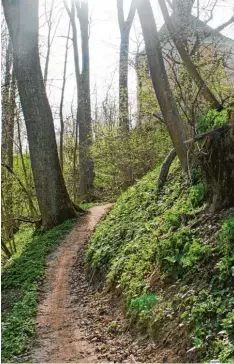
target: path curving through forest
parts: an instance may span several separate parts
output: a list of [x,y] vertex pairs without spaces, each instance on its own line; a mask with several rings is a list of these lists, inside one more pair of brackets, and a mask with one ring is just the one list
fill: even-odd
[[84,247],[95,228],[97,224],[105,215],[111,207],[111,204],[103,206],[96,206],[89,209],[89,213],[78,222],[76,226],[61,245],[57,252],[50,257],[46,271],[45,283],[43,289],[42,298],[40,303],[36,322],[37,330],[37,338],[36,347],[33,351],[32,362],[46,363],[83,362],[96,362],[96,356],[94,349],[84,338],[77,325],[74,313],[74,308],[71,302],[71,297],[69,290],[69,275],[72,267],[77,256],[81,250],[83,251]]
[[148,337],[144,338],[136,333],[133,336],[129,330],[129,323],[124,316],[120,297],[118,292],[108,293],[90,285],[85,272],[84,261],[84,253],[86,245],[97,224],[106,214],[113,205],[109,204],[104,206],[97,206],[90,208],[88,214],[81,219],[61,244],[57,251],[49,257],[46,270],[46,276],[41,289],[41,296],[36,323],[36,333],[37,338],[29,362],[39,363],[134,363],[181,362],[180,357],[175,350],[158,346]]

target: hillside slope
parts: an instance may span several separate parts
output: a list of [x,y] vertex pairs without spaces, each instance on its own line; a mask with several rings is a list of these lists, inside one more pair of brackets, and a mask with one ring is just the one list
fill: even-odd
[[224,363],[234,358],[234,299],[233,295],[234,279],[234,210],[223,211],[216,215],[211,215],[207,212],[205,190],[199,178],[199,170],[192,170],[192,184],[186,181],[176,161],[172,166],[168,180],[161,193],[157,194],[157,180],[160,168],[156,169],[148,174],[137,184],[126,191],[118,200],[114,208],[104,221],[100,223],[89,244],[86,254],[86,264],[88,272],[96,279],[105,282],[107,289],[119,294],[125,305],[125,313],[129,318],[132,328],[154,338],[157,345],[169,348],[177,352],[182,362],[195,362],[203,360],[218,359]]

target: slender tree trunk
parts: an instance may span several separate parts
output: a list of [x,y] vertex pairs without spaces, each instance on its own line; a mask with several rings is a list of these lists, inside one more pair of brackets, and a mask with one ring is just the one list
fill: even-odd
[[121,131],[125,134],[129,132],[130,127],[129,123],[128,100],[128,63],[129,41],[129,36],[131,28],[135,13],[135,5],[133,0],[131,3],[129,13],[126,22],[124,19],[123,0],[117,0],[118,19],[121,38],[120,48],[119,69],[119,126]]
[[80,22],[82,58],[82,70],[78,92],[79,94],[79,104],[78,108],[79,114],[79,152],[80,174],[80,196],[81,200],[89,198],[90,191],[92,190],[94,177],[94,169],[93,162],[90,155],[90,149],[92,142],[91,112],[90,91],[90,59],[89,54],[88,13],[88,3],[82,1],[80,5],[76,2],[77,12],[77,16]]
[[2,143],[1,147],[2,153],[2,161],[8,164],[13,169],[13,150],[14,128],[14,124],[15,102],[15,92],[16,94],[15,85],[15,80],[13,74],[11,74],[12,60],[12,46],[9,38],[8,48],[7,46],[6,55],[5,80],[4,79],[5,85],[2,94]]
[[197,70],[196,66],[194,65],[181,40],[175,29],[168,12],[167,7],[164,0],[159,0],[159,4],[164,18],[165,23],[167,27],[171,37],[181,57],[187,70],[195,82],[197,86],[200,90],[206,100],[210,103],[211,107],[218,110],[222,110],[222,105],[218,101],[210,90],[206,83],[202,78]]
[[[82,1],[80,4],[76,1],[77,16],[80,22],[82,59],[82,72],[80,72],[79,61],[79,53],[77,39],[77,29],[75,19],[75,12],[74,1],[72,1],[72,6],[70,11],[65,0],[64,1],[65,7],[70,18],[73,34],[73,42],[74,60],[77,88],[77,105],[78,103],[76,134],[79,126],[79,161],[80,183],[80,199],[83,200],[87,199],[93,184],[94,174],[93,163],[90,156],[90,148],[92,140],[91,129],[91,116],[90,93],[90,85],[89,74],[90,70],[89,63],[89,47],[88,24],[88,4]],[[76,146],[74,153],[74,157],[76,158],[77,138],[75,142]],[[75,176],[76,164],[74,159],[74,174]]]
[[[13,70],[12,69],[13,56],[12,51],[12,45],[9,37],[8,46],[6,52],[5,83],[2,95],[2,142],[1,146],[2,158],[2,162],[8,165],[13,170],[13,153],[14,131],[15,111],[16,101],[15,103],[16,95],[16,84]],[[7,206],[7,214],[11,217],[13,210],[13,200],[12,196],[13,192],[13,180],[11,174],[6,170],[2,170],[1,177],[2,175],[2,189],[6,206]],[[11,227],[7,224],[7,230]]]
[[148,61],[153,85],[167,128],[180,161],[183,169],[187,172],[187,146],[183,143],[185,140],[185,133],[182,120],[179,115],[174,97],[169,84],[162,55],[160,43],[156,26],[152,9],[149,0],[136,0],[137,8],[143,33]]
[[67,64],[68,52],[68,48],[70,32],[70,27],[71,23],[69,22],[68,32],[67,37],[65,49],[64,69],[63,72],[63,79],[61,95],[60,104],[60,129],[61,127],[60,134],[60,149],[59,147],[60,155],[60,163],[62,171],[63,171],[63,148],[64,128],[63,109],[64,96],[66,83],[66,80]]
[[45,87],[46,87],[48,76],[49,64],[51,48],[51,23],[52,13],[54,2],[54,0],[53,0],[51,5],[50,14],[49,12],[48,27],[47,45],[47,50],[46,57],[44,73],[44,81]]
[[68,16],[69,16],[72,29],[72,39],[73,49],[74,63],[76,79],[77,93],[77,110],[76,114],[75,131],[75,145],[73,155],[73,197],[76,202],[76,188],[77,180],[76,165],[77,159],[78,139],[79,117],[78,108],[79,110],[79,94],[80,76],[79,55],[78,43],[77,36],[77,29],[75,19],[75,8],[74,1],[72,0],[72,2],[71,11],[68,7],[66,0],[63,0]]
[[1,248],[4,253],[5,253],[7,258],[9,259],[11,256],[12,255],[10,251],[4,241],[1,239]]
[[129,124],[128,101],[128,62],[129,40],[129,30],[124,30],[126,31],[122,31],[121,36],[120,52],[119,67],[119,124],[120,130],[124,132],[125,133],[129,132]]
[[33,1],[29,0],[16,1],[2,0],[4,12],[13,46],[14,66],[22,108],[24,115],[28,137],[31,162],[35,185],[38,202],[42,218],[42,222],[44,229],[48,229],[68,219],[77,216],[67,193],[59,162],[52,114],[46,94],[40,63],[38,47],[38,0]]

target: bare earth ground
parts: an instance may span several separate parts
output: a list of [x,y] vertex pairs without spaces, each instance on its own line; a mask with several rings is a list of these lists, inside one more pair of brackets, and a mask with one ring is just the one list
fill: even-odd
[[47,268],[45,282],[42,288],[41,302],[39,306],[37,321],[37,338],[30,362],[37,363],[88,363],[119,362],[131,363],[142,362],[181,362],[179,352],[173,354],[170,349],[156,347],[154,343],[139,336],[132,336],[129,330],[128,324],[124,317],[116,299],[109,294],[92,290],[85,274],[83,259],[84,249],[89,238],[94,230],[96,225],[105,215],[111,207],[111,205],[91,207],[87,216],[83,217],[61,245],[57,252],[50,257]]

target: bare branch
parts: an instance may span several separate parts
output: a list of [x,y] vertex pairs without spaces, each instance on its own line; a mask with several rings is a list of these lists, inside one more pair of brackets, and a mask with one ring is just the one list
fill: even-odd
[[130,7],[129,13],[127,19],[125,23],[128,27],[131,26],[132,23],[135,15],[136,9],[135,1],[133,0],[132,1]]
[[123,29],[125,23],[124,19],[123,4],[123,0],[117,0],[117,4],[118,20],[120,29]]

